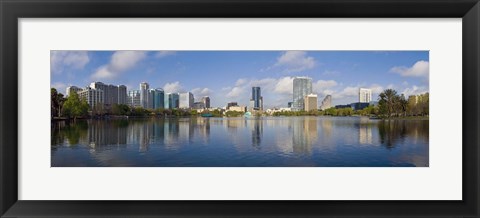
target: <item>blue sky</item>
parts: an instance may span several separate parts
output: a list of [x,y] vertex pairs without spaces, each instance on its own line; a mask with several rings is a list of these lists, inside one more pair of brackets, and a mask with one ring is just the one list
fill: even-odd
[[314,93],[318,94],[319,102],[328,94],[332,95],[334,105],[351,103],[358,101],[358,91],[360,87],[373,89],[373,99],[377,99],[380,92],[390,87],[407,96],[429,92],[429,51],[51,51],[51,85],[64,94],[66,87],[72,85],[84,87],[95,81],[118,85],[122,84],[127,86],[128,90],[138,90],[140,82],[147,81],[151,88],[162,88],[167,92],[178,92],[191,91],[197,100],[206,95],[210,96],[213,107],[222,107],[232,100],[247,107],[252,86],[261,86],[265,107],[285,107],[292,98],[292,82],[294,76],[308,76],[312,78]]

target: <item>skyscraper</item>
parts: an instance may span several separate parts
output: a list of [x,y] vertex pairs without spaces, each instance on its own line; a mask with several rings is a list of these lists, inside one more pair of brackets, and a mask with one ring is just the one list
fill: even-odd
[[141,82],[143,83],[140,83],[140,101],[141,107],[146,108],[148,108],[148,103],[149,95],[148,97],[149,84],[145,82]]
[[111,85],[113,84],[108,85],[101,82],[93,82],[90,84],[90,88],[97,90],[102,90],[103,92],[103,101],[104,105],[107,109],[112,107],[112,105],[117,104],[125,104],[126,102],[126,87],[122,85],[116,86],[118,85]]
[[262,100],[261,92],[261,88],[259,87],[252,87],[252,94],[251,101],[253,101],[253,109],[256,110],[263,110],[262,105],[261,98]]
[[156,88],[158,89],[153,90],[153,109],[157,109],[166,108],[164,107],[165,95],[164,90],[160,88]]
[[323,100],[320,107],[321,110],[325,110],[332,107],[332,99],[331,95],[327,95]]
[[194,101],[194,97],[192,93],[191,92],[188,92],[184,93],[180,93],[179,96],[179,108],[188,109],[188,108],[192,108],[193,106]]
[[148,98],[147,103],[147,108],[150,109],[154,109],[154,104],[153,106],[154,101],[155,89],[149,89],[148,91],[147,100]]
[[100,105],[99,104],[103,106],[104,102],[104,95],[103,90],[99,89],[95,89],[91,87],[86,87],[86,88],[78,92],[79,98],[84,99],[86,100],[90,107],[92,109],[98,105]]
[[206,96],[202,97],[201,103],[202,102],[203,102],[205,107],[206,108],[210,108],[210,100],[209,96]]
[[309,94],[304,97],[304,110],[307,111],[317,110],[318,103],[318,98],[316,94]]
[[126,104],[127,102],[127,90],[126,86],[122,85],[119,85],[118,88],[118,95],[117,95],[118,97],[117,104]]
[[165,96],[164,101],[164,105],[165,109],[170,109],[179,108],[179,94],[177,93],[166,93]]
[[127,105],[128,105],[132,107],[141,107],[140,100],[140,91],[138,90],[129,90],[127,96]]
[[312,79],[308,77],[295,77],[293,81],[293,101],[292,110],[296,111],[300,111],[305,109],[304,106],[304,97],[307,95],[312,93]]
[[359,102],[362,103],[368,103],[372,101],[372,91],[371,89],[361,88],[359,90]]

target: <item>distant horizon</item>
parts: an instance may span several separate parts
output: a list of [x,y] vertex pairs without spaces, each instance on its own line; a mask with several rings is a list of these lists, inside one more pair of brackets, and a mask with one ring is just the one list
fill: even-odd
[[372,101],[376,101],[379,93],[386,89],[391,88],[406,96],[422,94],[429,91],[429,51],[423,51],[51,51],[51,87],[64,94],[68,85],[83,88],[94,82],[116,85],[126,85],[127,91],[138,90],[141,82],[147,82],[151,89],[162,88],[166,93],[185,92],[193,92],[196,102],[205,95],[210,97],[212,107],[223,107],[229,102],[236,102],[247,107],[251,96],[251,87],[260,86],[265,108],[287,107],[287,103],[292,101],[292,93],[293,77],[312,77],[313,94],[317,94],[319,103],[328,95],[332,96],[332,105],[340,105],[358,102],[358,89],[363,88],[372,89]]

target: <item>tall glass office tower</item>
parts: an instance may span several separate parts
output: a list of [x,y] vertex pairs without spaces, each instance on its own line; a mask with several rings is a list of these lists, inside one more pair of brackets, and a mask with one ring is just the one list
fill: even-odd
[[141,107],[145,108],[149,108],[148,99],[149,101],[149,84],[145,82],[141,82],[143,83],[140,83],[140,101]]
[[165,109],[170,109],[179,108],[179,94],[177,93],[165,93],[164,98],[164,105]]
[[159,88],[152,90],[152,101],[153,109],[163,109],[164,107],[164,90],[160,88]]
[[259,87],[252,87],[252,95],[251,99],[253,102],[253,107],[256,111],[257,110],[261,109],[261,88]]
[[293,81],[293,102],[292,109],[295,111],[300,111],[304,110],[304,97],[312,93],[312,79],[308,77],[295,77]]

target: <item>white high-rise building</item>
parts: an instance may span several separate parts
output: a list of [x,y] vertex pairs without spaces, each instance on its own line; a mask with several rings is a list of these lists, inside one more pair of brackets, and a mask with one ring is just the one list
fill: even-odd
[[101,82],[93,82],[90,84],[90,88],[103,91],[103,98],[104,106],[108,108],[115,104],[124,104],[126,103],[127,93],[126,86],[122,85],[116,86],[118,85],[108,85]]
[[312,93],[312,79],[308,77],[295,77],[293,81],[293,102],[292,109],[295,111],[301,111],[305,109],[304,104],[304,97]]
[[179,96],[179,108],[188,109],[188,108],[192,108],[194,103],[194,97],[192,93],[191,92],[187,92],[185,93],[180,93]]
[[362,103],[370,103],[372,100],[372,91],[371,89],[361,88],[359,90],[359,102]]
[[327,95],[323,100],[320,107],[321,110],[325,110],[331,108],[332,106],[332,97],[331,95]]
[[89,105],[92,110],[96,105],[101,104],[103,105],[104,103],[104,94],[103,90],[99,89],[95,89],[90,87],[86,87],[86,88],[78,92],[80,99],[85,99]]
[[149,104],[148,102],[149,98],[149,84],[145,82],[141,82],[143,83],[140,83],[140,103],[141,107],[146,108],[148,108]]
[[140,100],[140,94],[139,90],[132,90],[128,91],[127,101],[127,105],[131,106],[132,107],[141,107]]

